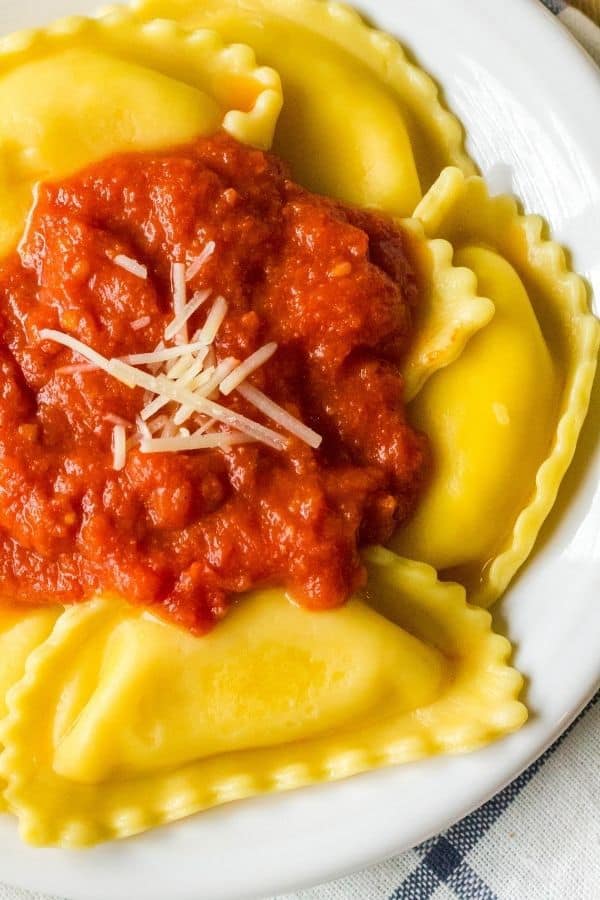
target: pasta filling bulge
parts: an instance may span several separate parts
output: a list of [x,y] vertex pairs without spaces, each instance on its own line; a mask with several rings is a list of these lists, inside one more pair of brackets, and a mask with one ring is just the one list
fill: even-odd
[[[123,153],[168,154],[203,137],[275,151],[301,186],[356,207],[345,214],[359,233],[363,258],[410,294],[410,340],[385,349],[383,368],[393,362],[389,403],[407,403],[407,435],[422,429],[431,444],[431,469],[411,518],[412,502],[389,546],[362,549],[351,598],[337,609],[317,612],[302,608],[279,586],[251,590],[241,576],[232,588],[241,598],[208,635],[178,626],[128,602],[144,581],[133,568],[130,583],[74,605],[0,609],[0,791],[27,842],[73,848],[136,833],[230,800],[340,778],[383,765],[474,749],[523,725],[522,678],[509,665],[510,644],[493,631],[490,614],[467,601],[488,605],[499,597],[530,552],[573,453],[589,398],[599,338],[582,282],[568,270],[562,250],[544,238],[541,220],[522,216],[510,198],[491,198],[465,152],[460,124],[441,104],[435,86],[393,39],[371,28],[342,4],[299,0],[138,0],[130,10],[114,8],[98,20],[68,19],[48,29],[4,40],[0,52],[0,256],[18,249],[34,271],[40,262],[35,202],[45,205],[51,181],[60,183]],[[165,440],[155,458],[166,472],[171,456],[242,458],[245,444],[215,450],[209,444],[234,426],[208,423],[209,443],[201,450],[206,433],[191,435],[190,411],[169,375],[179,364],[190,378],[215,378],[211,402],[228,409],[227,384],[261,404],[236,421],[275,442],[268,451],[275,459],[285,422],[311,442],[324,439],[327,414],[306,420],[303,409],[267,395],[269,366],[278,365],[283,378],[295,359],[293,347],[281,363],[271,340],[253,343],[243,378],[236,382],[237,357],[216,354],[205,334],[226,327],[229,302],[202,282],[222,259],[212,235],[204,232],[192,251],[163,269],[141,255],[139,240],[110,250],[111,278],[138,299],[158,279],[173,306],[157,334],[142,344],[159,319],[142,304],[126,322],[136,353],[115,343],[99,361],[145,390],[150,425],[111,407],[101,426],[110,438],[115,485],[128,478],[139,447]],[[94,330],[68,314],[64,322],[43,321],[41,329],[77,385],[105,377],[94,370]],[[360,375],[373,363],[366,354],[355,365],[362,414],[346,418],[348,444],[356,446],[356,422],[376,433],[379,405],[368,410]],[[176,487],[153,494],[153,515],[175,531],[186,499]],[[403,244],[411,277],[381,261],[392,231]],[[81,210],[64,231],[52,225],[43,237],[49,244],[89,233]],[[356,261],[339,257],[330,267],[340,295]],[[239,559],[247,542],[237,533],[210,546]],[[44,287],[51,308],[69,280],[50,275]],[[219,219],[238,202],[234,185],[223,185]],[[316,280],[309,261],[302,271],[309,276],[289,296],[309,296]],[[129,396],[122,383],[107,382],[106,396]],[[333,318],[337,300],[334,291],[319,305]],[[188,370],[177,355],[178,344],[192,350]],[[345,515],[356,498],[356,489],[339,501]],[[115,519],[124,511],[123,498],[112,492]],[[260,283],[265,263],[258,258],[251,277]],[[316,501],[295,504],[300,519]],[[387,541],[390,529],[382,528],[369,539]],[[395,225],[362,209],[397,217]],[[353,318],[345,307],[341,335]],[[345,382],[331,379],[332,395]]]

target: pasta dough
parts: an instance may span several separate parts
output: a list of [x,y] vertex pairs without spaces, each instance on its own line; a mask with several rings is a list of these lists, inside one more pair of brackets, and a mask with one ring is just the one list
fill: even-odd
[[[0,609],[0,722],[7,713],[6,696],[11,687],[20,680],[24,673],[26,662],[32,650],[47,638],[60,611],[59,607],[40,609],[26,610],[22,608],[8,606]],[[5,808],[2,794],[3,782],[0,776],[0,812]],[[0,739],[0,751],[3,746]]]
[[6,748],[0,760],[0,770],[8,782],[6,795],[21,824],[22,836],[30,842],[74,846],[133,833],[230,799],[344,776],[386,763],[404,761],[444,751],[455,752],[474,747],[521,725],[526,711],[516,699],[522,678],[506,665],[509,643],[491,632],[489,614],[466,605],[462,587],[437,582],[434,570],[379,549],[368,552],[369,591],[338,611],[315,613],[296,607],[279,590],[259,591],[245,598],[214,632],[199,638],[112,599],[98,599],[65,610],[49,639],[32,652],[25,677],[9,694],[9,714],[0,732]]
[[171,23],[138,24],[123,14],[117,26],[108,20],[67,19],[44,31],[22,33],[6,38],[0,45],[0,104],[4,112],[0,120],[0,188],[2,192],[2,214],[0,218],[0,255],[16,245],[32,200],[32,187],[38,180],[66,176],[94,161],[119,152],[159,148],[189,141],[200,134],[210,134],[222,126],[242,142],[269,147],[282,100],[279,78],[273,70],[258,67],[249,47],[225,47],[215,32],[184,32]]
[[167,16],[192,27],[213,27],[228,41],[242,41],[253,46],[260,61],[274,67],[281,75],[285,102],[275,138],[274,151],[291,163],[295,179],[309,188],[357,205],[371,206],[399,216],[411,215],[423,189],[427,189],[445,164],[461,165],[467,173],[475,171],[462,146],[462,130],[453,116],[440,105],[434,84],[422,70],[408,62],[400,45],[387,36],[366,26],[356,12],[339,4],[300,0],[142,0],[132,5],[142,19]]
[[416,209],[428,235],[449,240],[456,249],[456,259],[476,272],[479,291],[493,301],[497,311],[489,324],[475,337],[455,363],[436,375],[412,403],[412,418],[431,435],[436,463],[431,483],[413,520],[391,542],[396,551],[428,562],[468,585],[472,599],[486,605],[497,599],[530,552],[542,522],[552,506],[562,477],[571,459],[587,407],[595,370],[599,339],[599,324],[589,311],[584,283],[567,269],[562,249],[541,237],[541,219],[521,216],[512,197],[490,198],[483,181],[448,168]]

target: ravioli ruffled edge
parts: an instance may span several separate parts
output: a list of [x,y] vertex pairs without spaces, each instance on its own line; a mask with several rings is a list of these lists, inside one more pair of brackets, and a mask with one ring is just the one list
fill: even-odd
[[[411,62],[398,40],[367,23],[358,11],[344,4],[327,0],[254,0],[248,4],[234,0],[230,6],[252,11],[261,9],[300,24],[341,47],[357,58],[381,79],[383,83],[405,102],[412,115],[419,119],[427,120],[433,127],[440,145],[447,155],[447,164],[459,167],[466,175],[475,174],[476,168],[464,147],[464,130],[458,118],[442,105],[439,89],[432,77],[417,65]],[[139,16],[148,18],[153,15],[151,0],[133,0],[131,7]],[[103,13],[111,13],[120,7],[112,5],[103,8]],[[418,160],[416,169],[420,171]]]
[[[52,707],[57,659],[71,648],[81,648],[89,621],[111,622],[106,603],[100,599],[65,610],[49,638],[30,654],[24,677],[7,694],[8,714],[0,728],[4,749],[0,757],[0,774],[7,778],[6,799],[19,819],[22,837],[33,844],[75,847],[131,835],[231,800],[343,778],[384,765],[400,763],[443,752],[454,753],[470,750],[522,726],[527,712],[517,698],[522,686],[522,677],[506,663],[512,648],[507,640],[491,631],[491,617],[486,611],[467,605],[462,586],[439,582],[434,570],[423,564],[400,559],[382,548],[372,548],[364,554],[373,578],[387,577],[392,590],[399,592],[395,610],[387,609],[397,618],[407,617],[408,631],[446,654],[454,674],[446,692],[431,704],[378,723],[358,725],[355,736],[342,733],[326,737],[328,752],[310,746],[310,739],[292,745],[236,752],[203,760],[143,779],[127,794],[134,780],[93,785],[87,812],[75,813],[68,793],[82,786],[56,775],[49,759],[30,751],[39,734],[40,716],[45,718]],[[59,793],[64,793],[57,805],[43,800]],[[410,603],[402,602],[402,591],[411,593]],[[105,791],[115,791],[107,808]]]
[[457,359],[471,337],[489,323],[494,314],[494,303],[489,299],[479,295],[476,276],[468,267],[454,265],[454,248],[448,241],[440,239],[427,239],[421,220],[413,218],[399,220],[398,225],[409,235],[412,257],[420,287],[418,308],[414,311],[413,332],[407,353],[403,361],[404,396],[407,403],[414,398],[432,375]]
[[[43,28],[21,30],[0,38],[0,74],[45,53],[69,49],[74,39],[81,38],[87,41],[97,39],[107,44],[96,49],[129,48],[128,61],[136,61],[136,54],[141,49],[162,51],[166,40],[179,42],[184,51],[191,50],[212,58],[211,64],[252,79],[260,86],[254,106],[248,111],[230,109],[223,119],[223,128],[241,142],[251,144],[256,137],[256,120],[260,120],[261,130],[266,120],[271,123],[271,139],[282,103],[280,78],[273,68],[258,65],[253,50],[244,44],[224,44],[217,32],[206,29],[185,29],[174,21],[157,19],[140,23],[131,10],[119,8],[107,15],[91,18],[83,16],[68,16],[58,20]],[[262,137],[257,146],[267,149]]]
[[[557,243],[545,236],[547,228],[542,216],[521,214],[517,199],[509,195],[490,196],[485,180],[477,176],[467,176],[457,168],[449,167],[443,171],[414,211],[429,238],[447,237],[443,225],[445,216],[460,209],[463,222],[475,217],[485,223],[486,233],[479,236],[480,241],[493,247],[512,265],[523,279],[529,294],[530,288],[549,304],[547,314],[552,316],[560,334],[559,361],[564,378],[554,440],[549,453],[538,468],[532,499],[518,514],[508,540],[483,571],[479,586],[469,596],[470,602],[488,607],[500,597],[517,571],[530,555],[542,525],[553,507],[563,478],[574,456],[579,435],[587,413],[596,372],[600,337],[600,323],[591,310],[586,286],[582,278],[570,270],[564,249]],[[552,356],[556,359],[556,349],[540,322]],[[539,321],[540,303],[531,302]]]
[[[30,609],[11,606],[6,607],[2,606],[0,610],[0,652],[8,635],[11,635],[11,647],[13,651],[13,655],[3,673],[0,659],[0,711],[0,723],[6,714],[5,698],[10,685],[5,684],[6,669],[11,669],[19,671],[19,681],[25,673],[27,661],[33,649],[49,636],[60,613],[60,608],[51,607],[39,609]],[[0,813],[7,810],[3,795],[5,784],[0,775]],[[14,646],[14,632],[19,632],[19,647]],[[0,738],[0,755],[3,746]]]

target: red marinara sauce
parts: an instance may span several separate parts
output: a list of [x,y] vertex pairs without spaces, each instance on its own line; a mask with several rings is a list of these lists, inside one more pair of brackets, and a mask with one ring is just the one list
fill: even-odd
[[[125,155],[107,159],[62,182],[42,185],[23,245],[0,265],[0,581],[2,594],[26,603],[78,602],[99,589],[115,591],[200,633],[224,615],[234,595],[262,584],[283,584],[301,605],[318,609],[339,606],[365,579],[357,548],[369,542],[384,542],[413,509],[424,476],[427,442],[406,423],[400,365],[411,335],[411,311],[419,298],[406,235],[381,215],[349,208],[308,192],[290,180],[286,167],[276,157],[243,146],[223,134],[168,152]],[[142,390],[127,387],[101,371],[63,372],[78,360],[67,348],[38,336],[42,328],[60,329],[109,357],[154,350],[172,316],[171,263],[196,257],[210,240],[216,250],[190,283],[190,291],[207,288],[227,299],[229,311],[214,344],[218,359],[231,355],[242,360],[268,340],[279,342],[276,354],[250,378],[255,385],[324,437],[318,451],[293,438],[284,452],[254,442],[224,450],[147,454],[130,448],[124,469],[113,470],[111,415],[133,422],[145,402]],[[218,401],[274,427],[235,393]],[[146,281],[115,264],[120,253],[147,266]],[[203,306],[190,325],[200,328],[207,314]],[[139,330],[131,325],[148,316],[151,323]]]

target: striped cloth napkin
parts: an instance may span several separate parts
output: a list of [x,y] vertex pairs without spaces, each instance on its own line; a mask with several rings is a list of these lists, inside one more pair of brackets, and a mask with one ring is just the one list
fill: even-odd
[[598,762],[598,740],[600,733],[600,696],[599,692],[581,715],[548,751],[506,788],[481,807],[446,831],[397,857],[351,876],[314,889],[279,897],[273,900],[600,900],[600,778]]
[[561,21],[572,33],[593,58],[600,64],[600,8],[600,0],[573,0],[569,3],[564,0],[542,0],[548,9],[559,17]]
[[[598,764],[598,742],[600,734],[600,692],[571,726],[547,752],[498,795],[446,831],[399,856],[357,874],[317,888],[279,897],[272,900],[600,900],[600,768]],[[600,27],[600,0],[543,0],[600,65]],[[0,900],[61,900],[37,894],[0,884]]]

